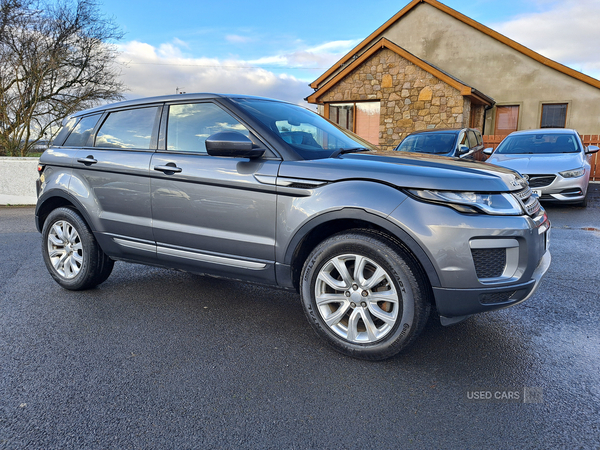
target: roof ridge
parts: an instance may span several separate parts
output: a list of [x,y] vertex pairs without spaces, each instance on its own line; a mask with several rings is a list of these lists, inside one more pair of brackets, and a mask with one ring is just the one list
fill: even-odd
[[367,47],[369,42],[371,42],[415,7],[421,3],[426,3],[485,34],[531,58],[547,66],[592,86],[600,89],[600,80],[592,77],[544,56],[461,13],[436,0],[413,0],[373,32],[339,60],[318,78],[308,85],[314,89],[318,89],[320,84],[335,72],[352,57]]
[[486,95],[454,76],[442,70],[419,57],[411,53],[402,47],[390,41],[386,37],[382,37],[369,47],[359,57],[355,58],[340,71],[306,99],[310,103],[317,103],[318,99],[345,77],[359,65],[372,56],[378,51],[382,49],[387,49],[395,53],[444,82],[458,90],[464,96],[475,97],[478,102],[485,103],[492,105],[495,103],[494,99]]

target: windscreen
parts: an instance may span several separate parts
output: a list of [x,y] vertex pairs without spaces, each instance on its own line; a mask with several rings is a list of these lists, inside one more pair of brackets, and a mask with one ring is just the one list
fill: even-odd
[[494,154],[546,154],[569,153],[577,153],[581,151],[578,140],[573,134],[562,134],[554,133],[550,134],[544,133],[538,134],[531,134],[507,136],[496,150]]
[[455,147],[456,133],[422,133],[407,136],[402,142],[397,149],[398,151],[423,153],[432,154],[447,154],[453,151]]
[[319,115],[299,106],[282,102],[254,99],[237,99],[236,103],[246,112],[254,117],[268,127],[271,131],[305,159],[317,159],[326,158],[342,149],[363,149],[376,150],[377,148],[365,140],[347,130],[343,130]]

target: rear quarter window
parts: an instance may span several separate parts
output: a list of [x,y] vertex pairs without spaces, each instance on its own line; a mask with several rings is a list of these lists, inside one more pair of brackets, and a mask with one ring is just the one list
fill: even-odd
[[[97,114],[81,118],[71,133],[70,133],[63,146],[70,147],[82,147],[92,145],[89,141],[93,131],[97,123],[101,116],[101,114]],[[65,126],[69,126],[69,122],[68,124]]]

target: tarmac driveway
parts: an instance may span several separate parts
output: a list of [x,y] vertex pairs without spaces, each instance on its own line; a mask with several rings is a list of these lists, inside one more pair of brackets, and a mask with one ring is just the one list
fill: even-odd
[[591,208],[547,207],[553,225],[551,247],[554,261],[539,291],[527,303],[501,311],[477,316],[449,329],[431,321],[414,347],[391,360],[375,363],[350,359],[330,350],[310,329],[295,293],[138,265],[117,263],[111,277],[97,289],[79,293],[62,290],[49,276],[41,259],[40,236],[33,227],[33,208],[0,208],[0,449],[255,448],[291,449],[416,448],[600,448],[600,208],[594,203]]

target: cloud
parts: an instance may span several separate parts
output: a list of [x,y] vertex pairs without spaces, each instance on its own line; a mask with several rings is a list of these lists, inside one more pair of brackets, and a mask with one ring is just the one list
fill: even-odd
[[181,51],[174,43],[162,44],[158,48],[143,42],[133,41],[120,46],[121,53],[118,62],[122,64],[122,79],[129,88],[127,97],[132,98],[174,94],[177,88],[186,92],[206,92],[255,95],[275,98],[306,105],[303,99],[312,93],[306,82],[288,74],[276,74],[271,71],[253,66],[245,61],[236,59],[222,60],[215,58],[191,58],[183,56]]
[[[314,91],[307,84],[312,81],[333,64],[360,41],[356,40],[338,41],[327,42],[313,47],[303,47],[302,41],[294,43],[299,49],[249,60],[234,58],[225,59],[202,57],[191,57],[186,53],[182,52],[181,47],[190,48],[186,43],[176,38],[157,47],[141,42],[133,41],[120,45],[121,54],[118,61],[122,65],[122,79],[129,88],[128,97],[132,98],[171,94],[175,93],[177,88],[186,92],[208,92],[255,95],[276,98],[300,104],[307,105],[304,99]],[[240,42],[245,39],[241,36],[231,35],[226,39]],[[297,71],[295,75],[288,74],[293,69]]]
[[190,47],[188,43],[180,39],[175,37],[172,42],[176,45],[180,47],[184,47],[189,49]]
[[319,69],[320,71],[317,76],[331,66],[350,50],[358,44],[361,40],[339,40],[325,43],[318,46],[284,52],[274,56],[270,56],[248,61],[250,64],[261,65],[278,65],[290,67],[308,68]]
[[600,53],[598,52],[597,25],[600,21],[600,2],[596,0],[583,0],[560,2],[545,0],[537,0],[538,4],[548,7],[544,11],[519,15],[513,19],[502,23],[490,24],[492,28],[545,56],[596,78],[600,78]]
[[252,41],[254,39],[253,38],[245,36],[236,35],[232,34],[233,35],[227,35],[225,38],[228,42],[236,44],[244,44]]

